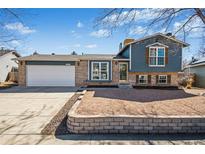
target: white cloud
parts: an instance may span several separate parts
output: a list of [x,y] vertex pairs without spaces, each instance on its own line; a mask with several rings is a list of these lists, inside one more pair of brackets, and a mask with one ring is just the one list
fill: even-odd
[[20,42],[16,40],[12,40],[11,43],[12,45],[17,46],[21,45],[21,43]]
[[21,34],[28,34],[36,32],[36,30],[29,28],[31,27],[25,26],[21,23],[17,22],[15,23],[10,23],[5,25],[5,28],[8,30],[13,30],[19,32]]
[[96,48],[98,46],[95,44],[90,44],[85,46],[87,48]]
[[156,16],[157,18],[158,12],[162,9],[152,8],[154,9],[149,9],[135,10],[137,9],[130,11],[124,11],[121,13],[116,13],[106,17],[106,18],[103,19],[103,23],[104,23],[108,26],[124,26],[126,24],[130,23],[131,21],[138,22],[147,22],[147,21],[155,18]]
[[129,35],[137,35],[144,34],[146,31],[146,29],[141,26],[136,26],[138,27],[130,28],[129,33]]
[[78,20],[77,26],[78,28],[82,28],[84,25],[79,21]]
[[[184,31],[187,32],[188,32],[189,37],[201,37],[204,32],[204,28],[202,28],[204,24],[203,23],[201,20],[202,19],[196,18],[192,18],[188,24],[186,24],[185,28],[184,26]],[[179,21],[178,21],[174,23],[173,27],[173,31],[174,33],[178,31],[183,25],[187,20],[187,19]],[[182,29],[176,34],[179,36],[183,36],[183,29]]]
[[91,36],[93,36],[99,38],[107,37],[111,35],[111,32],[109,30],[105,29],[99,29],[101,30],[91,32],[90,35]]

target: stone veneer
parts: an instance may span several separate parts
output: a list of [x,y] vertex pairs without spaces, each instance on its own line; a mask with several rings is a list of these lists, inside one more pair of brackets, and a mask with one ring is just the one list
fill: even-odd
[[81,115],[72,116],[68,115],[67,123],[67,127],[70,132],[79,134],[86,133],[160,133],[205,133],[205,117],[198,116],[182,117],[178,116],[174,117],[169,116],[159,117],[134,116],[79,116]]
[[69,132],[78,134],[87,133],[160,133],[205,133],[205,116],[163,116],[129,115],[109,115],[105,116],[95,115],[80,115],[75,112],[77,108],[81,102],[80,98],[72,107],[69,112],[67,117],[67,127]]

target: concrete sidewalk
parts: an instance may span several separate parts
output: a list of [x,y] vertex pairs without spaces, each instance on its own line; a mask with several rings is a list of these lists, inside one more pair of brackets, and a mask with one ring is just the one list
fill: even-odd
[[54,145],[52,144],[59,145],[80,145],[84,144],[89,145],[159,145],[157,144],[163,145],[194,144],[204,145],[205,143],[205,135],[201,134],[195,134],[191,135],[183,134],[176,134],[168,135],[164,134],[158,135],[153,135],[149,134],[145,135],[123,134],[113,134],[99,135],[95,134],[91,135],[77,135],[73,134],[67,135],[62,135],[58,136],[48,135],[42,136],[44,135],[35,135],[29,134],[31,135],[0,135],[0,144],[49,144]]

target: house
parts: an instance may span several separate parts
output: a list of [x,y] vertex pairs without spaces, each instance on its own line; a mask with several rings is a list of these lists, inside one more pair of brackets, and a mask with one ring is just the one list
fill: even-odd
[[204,57],[200,59],[192,62],[187,66],[184,68],[184,72],[187,74],[194,73],[196,75],[195,80],[195,86],[203,88],[205,88],[205,57]]
[[34,55],[18,58],[19,62],[19,84],[23,86],[68,86],[111,85],[119,85],[123,84],[138,86],[178,86],[178,74],[181,70],[182,62],[182,49],[190,45],[179,40],[172,36],[159,33],[136,40],[132,39],[126,39],[120,46],[119,52],[115,55],[104,55],[100,54],[90,55],[38,55]]
[[20,56],[17,52],[12,50],[8,50],[1,48],[0,51],[0,82],[3,82],[7,80],[8,78],[9,73],[13,70],[17,70],[18,66],[17,62],[12,59],[19,58]]

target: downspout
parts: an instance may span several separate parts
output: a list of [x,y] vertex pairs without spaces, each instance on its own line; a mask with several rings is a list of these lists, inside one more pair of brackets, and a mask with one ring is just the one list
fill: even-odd
[[131,71],[131,58],[132,54],[131,56],[132,51],[131,53],[132,44],[130,44],[129,53],[129,68]]

